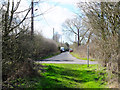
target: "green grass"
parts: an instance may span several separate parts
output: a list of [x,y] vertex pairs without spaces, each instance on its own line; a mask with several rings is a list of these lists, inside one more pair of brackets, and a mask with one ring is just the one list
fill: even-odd
[[52,54],[45,57],[40,58],[42,59],[45,59],[50,58],[59,54],[61,53],[59,51],[58,53]]
[[52,54],[50,54],[44,57],[36,57],[33,59],[37,60],[41,60],[45,59],[50,58],[59,54],[61,53],[59,51],[58,53]]
[[[83,58],[80,57],[77,53],[71,52],[70,54],[78,59],[85,60],[87,60],[87,57]],[[91,61],[96,61],[93,59],[88,59]]]
[[45,66],[43,67],[42,71],[38,71],[41,73],[41,77],[36,77],[38,76],[31,78],[26,78],[25,80],[21,80],[20,78],[21,84],[18,84],[18,85],[23,87],[38,88],[105,88],[107,83],[106,83],[105,79],[107,75],[103,69],[97,70],[98,66],[99,65],[90,65],[90,67],[87,67],[87,65],[71,64],[41,64]]

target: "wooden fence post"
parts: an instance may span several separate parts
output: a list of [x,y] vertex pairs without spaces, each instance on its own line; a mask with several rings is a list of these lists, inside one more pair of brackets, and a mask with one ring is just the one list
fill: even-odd
[[87,46],[87,67],[89,67],[89,43]]

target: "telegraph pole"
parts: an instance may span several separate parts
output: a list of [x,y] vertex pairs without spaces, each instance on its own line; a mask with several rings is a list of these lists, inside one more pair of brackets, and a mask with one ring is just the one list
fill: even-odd
[[[119,49],[118,47],[118,53],[120,53],[120,29],[118,32],[118,45]],[[120,71],[120,55],[118,55],[118,71]],[[119,84],[120,84],[120,79],[120,74],[118,72],[118,84]],[[119,89],[120,87],[119,85]]]
[[87,65],[89,68],[89,43],[87,46]]
[[34,29],[34,4],[33,0],[31,2],[31,36],[33,39]]
[[77,35],[75,33],[75,42],[77,42]]
[[61,36],[61,48],[62,46],[62,34]]
[[54,39],[54,27],[53,29],[53,41]]
[[80,40],[79,33],[79,28],[78,31],[78,47],[79,45],[79,38]]

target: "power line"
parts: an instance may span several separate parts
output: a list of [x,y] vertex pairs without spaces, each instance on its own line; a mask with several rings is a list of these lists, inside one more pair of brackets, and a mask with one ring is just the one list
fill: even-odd
[[31,10],[32,8],[31,13],[31,38],[33,36],[34,30],[34,4],[33,0],[31,0]]
[[[45,17],[44,18],[44,14],[43,16],[42,14],[43,18],[51,30],[51,28],[52,28],[48,22],[47,21]],[[53,29],[53,41],[54,39],[54,27]],[[38,6],[41,12],[43,11],[41,10],[40,6]]]
[[[34,4],[36,3],[40,3],[38,2],[34,2],[34,0],[31,0],[31,38],[33,38],[34,30]],[[39,1],[40,1],[41,0],[39,0]]]
[[[31,13],[31,36],[33,36],[34,30],[34,4],[33,0],[31,0],[31,10],[32,8]],[[42,12],[42,11],[39,5],[37,5],[39,9],[41,14],[40,14],[37,16],[42,15],[44,20],[49,27],[50,28],[52,29],[52,28],[48,22],[47,21],[44,15],[45,13],[46,12],[51,9],[53,8],[50,8],[43,13]],[[54,38],[54,33],[53,34],[53,40]],[[54,32],[54,28],[53,27],[53,32]],[[56,3],[56,5],[57,5],[57,4]]]
[[[46,13],[51,10],[55,8],[56,7],[52,7],[48,9],[42,13],[42,11],[39,5],[38,6],[39,10],[40,9],[41,16],[42,15],[44,20],[49,27],[50,28],[52,29],[51,25],[49,24],[44,15]],[[56,6],[60,3],[57,3],[53,6]],[[38,14],[37,16],[39,16]]]
[[[50,28],[52,28],[48,22],[47,21],[43,14],[42,15],[44,20]],[[41,14],[42,12],[42,11],[39,5],[38,4],[38,9],[39,7]]]

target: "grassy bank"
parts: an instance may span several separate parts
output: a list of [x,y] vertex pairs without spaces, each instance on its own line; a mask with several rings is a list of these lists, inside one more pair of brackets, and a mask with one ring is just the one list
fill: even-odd
[[44,59],[51,58],[52,57],[60,54],[60,52],[57,52],[57,53],[46,55],[48,56],[41,57],[37,58],[39,57],[35,58],[35,61],[43,60]]
[[52,57],[60,54],[60,52],[57,53],[48,55],[49,56],[43,57],[40,59],[44,59],[51,58]]
[[[87,60],[87,57],[81,58],[79,55],[79,54],[72,52],[70,54],[78,59],[85,60]],[[96,61],[93,59],[88,59],[91,61]]]
[[41,77],[36,76],[32,78],[26,78],[25,80],[21,79],[19,79],[19,82],[22,82],[16,85],[19,87],[24,87],[22,88],[26,87],[29,88],[27,87],[34,88],[105,88],[107,83],[106,83],[105,79],[107,75],[103,69],[101,68],[100,70],[96,69],[98,68],[98,65],[90,65],[90,67],[87,67],[87,65],[71,64],[41,64],[43,65],[42,69],[39,70],[39,72],[41,75]]

